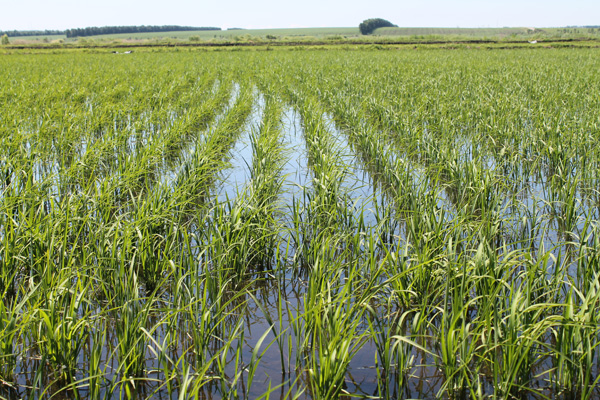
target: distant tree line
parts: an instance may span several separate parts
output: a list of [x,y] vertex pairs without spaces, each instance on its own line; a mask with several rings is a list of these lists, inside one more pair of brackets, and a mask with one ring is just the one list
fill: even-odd
[[14,30],[10,31],[0,31],[0,36],[7,35],[8,37],[31,36],[39,36],[60,35],[64,35],[66,31],[56,30],[29,30],[25,31],[19,30]]
[[387,20],[380,18],[372,18],[365,20],[359,24],[359,29],[361,34],[366,35],[370,34],[376,29],[383,27],[398,27]]
[[147,33],[152,32],[162,32],[185,31],[220,31],[221,27],[201,27],[179,26],[168,25],[160,26],[116,26],[92,27],[69,29],[65,31],[66,36],[67,38],[91,36],[111,34]]

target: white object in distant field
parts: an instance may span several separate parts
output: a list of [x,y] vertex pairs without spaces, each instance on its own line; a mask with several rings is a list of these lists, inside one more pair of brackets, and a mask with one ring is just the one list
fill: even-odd
[[531,44],[536,44],[537,42],[537,40],[532,40],[534,41],[527,41]]

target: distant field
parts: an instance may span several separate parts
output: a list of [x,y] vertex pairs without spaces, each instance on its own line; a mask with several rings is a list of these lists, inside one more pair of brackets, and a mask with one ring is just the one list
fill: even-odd
[[66,39],[66,35],[42,35],[40,36],[20,36],[10,37],[9,39],[11,43],[14,43],[20,41],[28,41],[26,42],[35,41],[42,41],[45,39],[49,40],[49,41],[62,39]]
[[504,36],[514,34],[525,34],[533,31],[527,28],[417,28],[411,28],[392,27],[388,28],[380,28],[375,31],[374,34],[380,36],[401,36],[424,35],[451,35],[474,36],[478,37],[483,36]]
[[280,37],[291,36],[305,36],[322,37],[338,35],[343,36],[358,36],[359,32],[357,27],[342,27],[340,28],[301,28],[279,29],[248,29],[234,30],[212,31],[190,31],[168,32],[146,33],[124,34],[116,34],[95,36],[89,37],[95,39],[147,39],[164,38],[187,39],[193,36],[199,36],[202,40],[219,39],[230,39],[247,35],[258,37],[265,37],[269,35]]
[[[357,27],[339,27],[337,28],[300,28],[278,29],[247,29],[233,30],[211,31],[184,31],[162,32],[131,33],[102,35],[83,37],[81,39],[105,40],[120,39],[142,40],[161,39],[188,39],[193,36],[197,36],[202,40],[208,40],[215,39],[228,40],[249,35],[249,36],[265,38],[268,34],[278,38],[289,37],[312,37],[323,38],[329,36],[359,36],[359,32]],[[49,35],[45,36],[34,36],[10,37],[11,43],[42,41],[46,40],[50,41],[62,39],[68,42],[76,41],[76,38],[67,39],[65,35]]]
[[377,29],[373,34],[377,36],[442,36],[448,39],[458,36],[467,37],[476,37],[501,38],[511,36],[569,38],[594,37],[600,36],[600,29],[596,28],[532,28],[524,27],[502,28],[405,28],[397,27],[395,28],[383,28]]

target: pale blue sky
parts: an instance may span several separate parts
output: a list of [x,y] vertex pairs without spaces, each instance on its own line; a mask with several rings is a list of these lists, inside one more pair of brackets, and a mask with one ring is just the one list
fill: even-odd
[[23,29],[61,29],[91,26],[122,25],[178,25],[256,28],[315,27],[337,27],[356,26],[363,20],[370,17],[379,17],[387,19],[400,26],[415,27],[498,27],[509,26],[546,27],[576,25],[600,25],[600,0],[574,0],[568,1],[546,0],[411,0],[298,0],[294,1],[276,0],[143,0],[6,0],[0,6],[0,30]]

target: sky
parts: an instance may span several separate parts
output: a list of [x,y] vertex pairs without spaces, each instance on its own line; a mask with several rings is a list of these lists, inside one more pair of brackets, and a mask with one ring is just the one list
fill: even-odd
[[6,0],[0,7],[0,30],[14,30],[63,29],[93,26],[136,25],[163,25],[214,26],[224,28],[237,27],[249,29],[311,27],[356,27],[362,20],[373,17],[384,18],[399,26],[406,27],[551,27],[574,25],[600,25],[600,0],[411,0],[219,0]]

